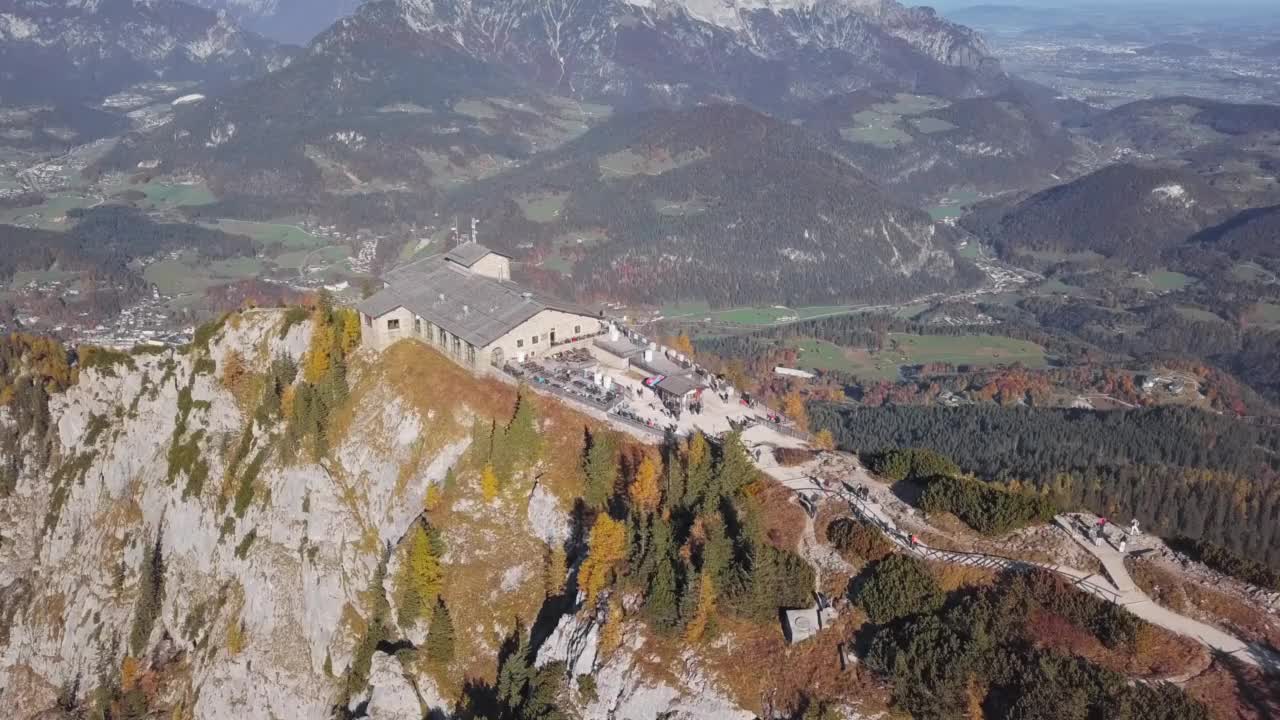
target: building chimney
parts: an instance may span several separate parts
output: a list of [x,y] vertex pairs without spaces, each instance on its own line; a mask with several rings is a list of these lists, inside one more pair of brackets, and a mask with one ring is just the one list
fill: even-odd
[[653,361],[653,348],[647,348],[644,352],[643,359],[644,357],[644,362],[649,363]]
[[612,388],[613,380],[612,376],[604,376],[604,388],[609,391]]
[[611,342],[617,342],[619,339],[619,330],[616,325],[610,324],[610,332],[609,337]]

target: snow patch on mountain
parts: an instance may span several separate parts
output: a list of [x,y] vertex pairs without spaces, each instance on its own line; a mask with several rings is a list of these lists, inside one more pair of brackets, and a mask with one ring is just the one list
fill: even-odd
[[0,13],[0,39],[26,40],[35,37],[39,32],[39,26],[30,20],[7,13]]

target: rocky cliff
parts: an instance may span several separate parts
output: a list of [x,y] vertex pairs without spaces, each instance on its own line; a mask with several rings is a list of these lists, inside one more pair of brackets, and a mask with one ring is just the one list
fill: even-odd
[[[4,468],[15,470],[0,506],[0,699],[20,717],[53,717],[72,709],[165,712],[168,718],[326,718],[338,715],[392,718],[452,715],[466,689],[460,680],[493,675],[502,639],[516,617],[531,624],[544,598],[543,551],[569,538],[568,489],[577,478],[558,458],[577,457],[584,419],[558,405],[541,413],[548,460],[490,502],[481,502],[468,456],[474,430],[511,411],[515,389],[472,377],[423,346],[404,342],[378,358],[354,352],[346,361],[349,392],[327,424],[328,452],[315,456],[283,426],[272,385],[287,406],[302,402],[301,382],[313,370],[314,324],[282,311],[247,311],[201,331],[193,347],[126,354],[81,352],[77,381],[48,395],[26,382],[6,378],[7,405],[0,407]],[[598,635],[598,614],[569,611],[541,653],[543,663],[566,661],[578,675],[605,668],[586,715],[646,718],[672,710],[679,717],[748,717],[698,670],[655,678],[634,668],[635,656],[626,649],[598,659],[584,653],[585,638]],[[420,523],[425,505],[442,546],[443,600],[453,608],[457,650],[450,664],[429,671],[413,658],[427,634],[421,623],[403,622],[394,581],[404,560],[401,540]],[[30,352],[0,363],[11,377],[34,363]],[[277,370],[301,361],[305,364],[296,381]]]

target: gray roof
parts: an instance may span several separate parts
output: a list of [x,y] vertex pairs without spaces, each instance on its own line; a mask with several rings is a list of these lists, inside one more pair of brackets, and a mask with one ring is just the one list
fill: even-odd
[[445,255],[445,259],[459,264],[465,267],[470,267],[487,255],[491,253],[506,256],[496,252],[485,246],[474,242],[467,242],[456,247]]
[[658,388],[668,393],[678,396],[684,396],[702,386],[701,382],[696,378],[689,374],[669,375],[657,384]]
[[587,316],[597,316],[588,310],[527,291],[518,285],[471,272],[451,262],[443,262],[445,256],[435,255],[393,271],[387,275],[388,286],[359,304],[358,309],[367,315],[379,317],[401,306],[477,347],[486,346],[543,310],[550,309]]

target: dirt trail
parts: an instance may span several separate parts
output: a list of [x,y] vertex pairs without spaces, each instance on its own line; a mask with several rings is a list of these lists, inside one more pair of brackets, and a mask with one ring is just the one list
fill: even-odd
[[[921,526],[963,547],[964,540],[933,526],[894,496],[888,486],[872,478],[859,463],[849,457],[838,482],[822,481],[810,474],[818,468],[816,462],[797,467],[780,467],[770,459],[761,463],[761,469],[797,494],[836,498],[848,502],[851,511],[882,528],[891,540],[906,551],[927,559],[997,569],[1024,567],[1039,567],[1064,577],[1078,588],[1120,606],[1152,624],[1193,639],[1213,650],[1234,656],[1269,673],[1280,674],[1280,657],[1266,648],[1244,642],[1232,634],[1158,605],[1136,586],[1125,567],[1123,554],[1108,541],[1097,545],[1082,535],[1073,524],[1074,520],[1065,516],[1056,517],[1056,527],[1100,562],[1106,573],[1105,577],[1064,564],[1044,563],[978,552],[933,548],[920,541],[912,542],[913,533]],[[858,498],[849,489],[859,486],[867,489],[867,498]]]

